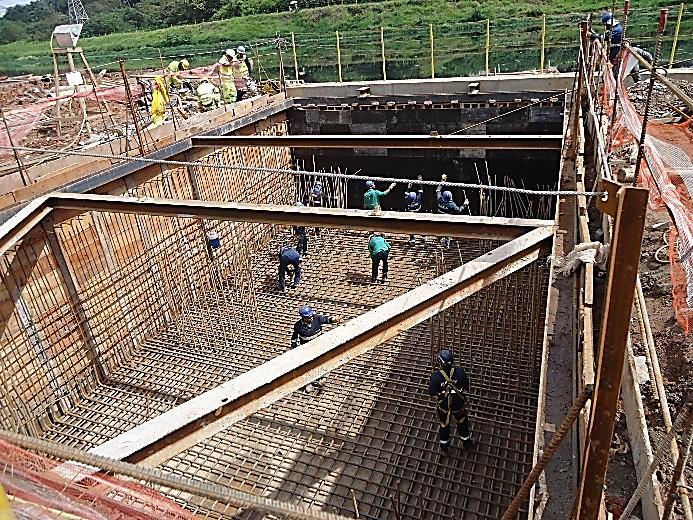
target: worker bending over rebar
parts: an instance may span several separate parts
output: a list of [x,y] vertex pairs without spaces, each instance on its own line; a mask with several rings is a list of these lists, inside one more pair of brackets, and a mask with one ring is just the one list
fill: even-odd
[[[624,32],[624,28],[617,19],[615,19],[611,11],[606,11],[602,13],[601,20],[604,27],[604,33],[601,35],[591,30],[590,35],[591,40],[599,39],[603,41],[605,45],[609,43],[608,56],[609,60],[613,67],[614,77],[618,72],[620,62],[624,57],[625,53],[620,53]],[[639,63],[636,59],[630,70],[626,71],[626,75],[630,75],[636,83],[640,80]],[[636,53],[652,64],[653,57],[650,53],[638,47],[631,45],[631,50]]]
[[448,454],[450,442],[450,426],[453,418],[456,423],[457,430],[465,448],[471,448],[474,444],[470,430],[466,407],[466,397],[469,391],[469,379],[463,368],[454,366],[454,355],[452,351],[446,349],[440,351],[438,358],[440,365],[440,369],[433,373],[429,380],[428,393],[437,399],[437,413],[440,425],[439,433],[440,439],[440,448],[444,454]]
[[[341,320],[328,316],[316,314],[314,310],[308,305],[303,305],[299,311],[300,319],[294,324],[290,349],[296,348],[300,344],[302,345],[318,337],[322,332],[323,325],[330,324],[340,324]],[[324,383],[324,376],[314,382],[310,383],[301,389],[307,393],[317,395],[321,390]]]
[[376,283],[380,264],[382,261],[382,283],[386,282],[388,275],[388,262],[389,252],[391,248],[390,244],[386,241],[382,234],[378,232],[374,232],[369,239],[368,247],[372,263],[371,283]]
[[280,247],[279,258],[279,287],[281,291],[285,290],[286,283],[285,282],[286,274],[292,270],[294,278],[292,288],[294,288],[298,286],[301,280],[301,262],[299,253],[294,249],[287,246]]

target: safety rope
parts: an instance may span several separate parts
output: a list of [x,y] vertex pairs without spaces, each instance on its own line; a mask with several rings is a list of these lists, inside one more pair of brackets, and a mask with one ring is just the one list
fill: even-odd
[[[106,457],[93,454],[77,448],[65,446],[55,442],[28,436],[0,429],[0,439],[30,450],[42,453],[68,461],[73,461],[100,469],[114,474],[118,474],[177,490],[229,504],[236,507],[256,510],[263,513],[299,520],[348,520],[344,516],[299,506],[285,502],[262,497],[216,484],[212,484],[171,474],[158,469],[137,465]],[[84,468],[85,475],[89,473],[90,468]]]
[[427,186],[445,186],[466,189],[475,189],[531,195],[560,196],[599,196],[605,201],[608,197],[608,192],[604,191],[543,190],[535,190],[502,186],[442,181],[431,181],[415,179],[407,179],[350,174],[319,172],[289,169],[228,165],[195,161],[184,161],[164,159],[154,159],[143,157],[120,156],[107,154],[69,150],[62,150],[16,146],[0,146],[0,149],[42,153],[51,153],[101,159],[118,160],[181,167],[191,167],[214,168],[226,170],[295,175],[309,175],[326,178],[343,178],[351,180],[368,180],[401,184],[411,184]]

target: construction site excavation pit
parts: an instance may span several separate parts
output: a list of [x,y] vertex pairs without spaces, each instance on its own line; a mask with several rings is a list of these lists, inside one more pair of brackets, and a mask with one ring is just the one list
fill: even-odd
[[[1,427],[91,451],[172,409],[274,359],[289,349],[291,330],[302,304],[347,322],[502,245],[502,240],[453,238],[448,249],[436,236],[419,236],[413,245],[408,234],[385,233],[392,246],[388,283],[370,284],[369,231],[341,228],[309,229],[309,253],[303,260],[303,279],[298,287],[281,292],[276,284],[279,246],[296,244],[291,226],[100,211],[73,213],[63,209],[1,258],[4,301],[17,302],[2,334],[2,370],[5,375],[0,410]],[[361,518],[498,518],[506,509],[534,463],[549,277],[548,254],[542,256],[423,322],[405,330],[330,372],[317,396],[298,390],[184,449],[160,458],[159,467],[172,473],[353,517],[356,507]],[[475,182],[488,172],[483,183],[535,188],[557,188],[560,152],[551,150],[327,150],[322,149],[219,148],[198,159],[208,166],[169,167],[129,185],[125,194],[142,198],[190,199],[289,205],[305,197],[318,179],[335,207],[361,208],[364,181],[319,176],[321,171],[439,180],[444,172],[454,181]],[[515,93],[487,99],[471,96],[426,96],[432,106],[415,99],[327,101],[303,100],[260,130],[267,135],[346,133],[324,126],[326,120],[351,118],[351,134],[446,133],[530,104],[534,105],[493,123],[478,125],[466,133],[515,134],[561,134],[563,122],[562,97],[535,104],[544,93]],[[450,457],[440,456],[435,402],[427,395],[427,383],[441,348],[452,349],[472,380],[468,408],[477,447],[466,451],[455,437]],[[458,203],[468,197],[471,214],[553,220],[556,202],[550,197],[452,191]],[[201,518],[264,518],[261,514],[169,489],[161,490]],[[384,209],[403,209],[404,183],[383,200]],[[433,211],[435,187],[424,187],[424,211]],[[252,166],[310,171],[302,174],[253,170]],[[210,247],[209,232],[219,236],[219,248]],[[243,166],[240,170],[213,167],[219,164]],[[12,290],[24,286],[18,299]]]

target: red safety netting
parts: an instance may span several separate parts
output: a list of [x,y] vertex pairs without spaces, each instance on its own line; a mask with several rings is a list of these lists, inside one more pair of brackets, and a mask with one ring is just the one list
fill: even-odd
[[[76,463],[63,463],[32,453],[0,440],[0,483],[10,497],[13,510],[18,518],[55,518],[61,513],[91,520],[149,520],[154,518],[164,520],[192,520],[194,516],[171,500],[148,487],[101,473],[85,474]],[[78,479],[71,479],[64,476],[69,473],[82,476]],[[69,465],[74,471],[64,471]]]
[[[667,210],[674,225],[670,245],[670,260],[675,314],[682,328],[688,334],[693,328],[693,136],[689,123],[677,124],[664,124],[649,121],[645,141],[645,158],[641,166],[638,184],[650,189],[649,206],[655,210]],[[638,142],[642,131],[642,119],[631,101],[625,82],[626,75],[638,62],[627,46],[626,51],[618,66],[619,75],[617,116],[611,132],[610,153],[620,148]],[[604,88],[601,93],[601,102],[610,109],[613,105],[616,82],[611,73],[604,73]],[[611,72],[611,67],[602,51],[599,42],[595,42],[595,56],[601,56],[603,70]]]

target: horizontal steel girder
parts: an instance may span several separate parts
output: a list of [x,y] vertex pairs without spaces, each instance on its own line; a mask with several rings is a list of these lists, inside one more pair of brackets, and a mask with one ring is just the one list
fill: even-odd
[[550,250],[554,229],[547,227],[533,230],[356,318],[322,335],[307,344],[291,350],[122,434],[90,451],[96,454],[155,466],[262,409],[412,327],[424,321],[502,278],[537,260]]
[[[141,198],[87,194],[68,194],[56,193],[48,196],[47,205],[56,209],[70,210],[63,217],[72,217],[75,213],[93,210],[186,218],[196,218],[284,225],[294,225],[379,231],[402,234],[449,236],[482,239],[497,239],[508,240],[519,236],[533,229],[553,226],[553,221],[544,220],[473,216],[399,212],[388,211],[377,213],[373,211],[346,209],[301,207],[185,200]],[[52,216],[57,223],[61,221],[61,214],[57,213]]]
[[225,147],[230,146],[263,147],[320,148],[394,148],[409,149],[413,148],[424,149],[477,149],[560,150],[562,146],[562,135],[556,135],[306,135],[272,136],[255,135],[253,136],[197,136],[191,138],[192,147]]

